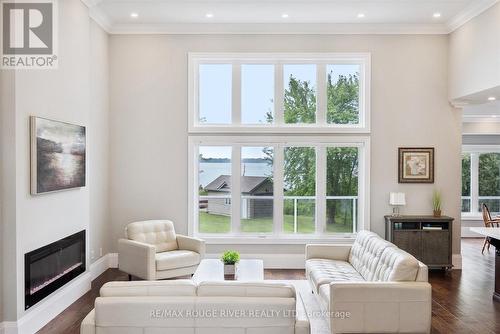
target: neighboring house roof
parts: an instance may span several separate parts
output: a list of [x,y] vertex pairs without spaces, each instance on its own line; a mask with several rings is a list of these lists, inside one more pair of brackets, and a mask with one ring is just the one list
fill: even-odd
[[[242,176],[241,183],[241,193],[252,193],[258,189],[262,185],[267,182],[272,182],[268,177],[252,176]],[[231,175],[221,175],[206,186],[205,189],[206,191],[221,192],[230,192],[231,188]]]

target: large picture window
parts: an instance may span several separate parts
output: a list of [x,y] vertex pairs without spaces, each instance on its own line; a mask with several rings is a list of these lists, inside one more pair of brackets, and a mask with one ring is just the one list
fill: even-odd
[[365,53],[301,54],[232,54],[190,53],[189,58],[189,128],[191,133],[232,132],[236,131],[289,133],[293,132],[316,133],[352,133],[369,132],[369,111],[370,55]]
[[189,53],[189,97],[189,233],[213,242],[289,242],[304,243],[308,240],[331,239],[339,235],[350,237],[360,229],[369,229],[370,53]]
[[226,236],[282,238],[311,238],[326,237],[338,234],[350,234],[367,227],[369,207],[367,197],[369,140],[365,137],[344,137],[333,139],[305,137],[295,138],[281,137],[265,138],[258,136],[192,136],[190,140],[190,156],[193,167],[192,172],[190,214],[192,220],[193,234],[205,237],[222,237]]
[[462,157],[462,214],[465,216],[479,216],[482,209],[482,204],[486,204],[491,212],[495,214],[500,213],[500,147],[484,146],[473,146],[464,146]]

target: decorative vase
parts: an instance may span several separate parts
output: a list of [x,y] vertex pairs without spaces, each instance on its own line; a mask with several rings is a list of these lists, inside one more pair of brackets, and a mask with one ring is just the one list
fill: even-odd
[[441,217],[441,210],[434,210],[433,212],[433,216],[436,217]]
[[234,280],[236,269],[236,264],[231,265],[225,264],[224,265],[224,278],[227,280]]

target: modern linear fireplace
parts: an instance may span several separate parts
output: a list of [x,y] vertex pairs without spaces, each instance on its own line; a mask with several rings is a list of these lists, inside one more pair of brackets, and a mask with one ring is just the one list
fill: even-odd
[[86,243],[85,230],[77,233],[38,249],[26,254],[25,255],[25,309],[28,309],[85,271],[86,265],[85,251]]

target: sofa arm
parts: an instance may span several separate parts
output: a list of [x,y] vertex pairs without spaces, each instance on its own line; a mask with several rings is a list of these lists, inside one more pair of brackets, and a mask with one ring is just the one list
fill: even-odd
[[126,239],[120,239],[118,242],[118,247],[119,257],[118,261],[120,270],[134,276],[147,280],[155,280],[156,274],[156,265],[155,261],[156,249],[154,245],[152,245],[135,241]]
[[80,334],[95,334],[96,330],[95,329],[95,310],[93,309],[84,319],[81,324],[80,329]]
[[430,333],[431,327],[432,297],[432,289],[430,284],[425,282],[332,282],[330,286],[330,321],[332,333],[354,332],[373,333],[389,332],[408,333]]
[[190,237],[182,235],[177,235],[177,241],[179,249],[184,250],[189,250],[200,254],[200,258],[203,259],[205,255],[205,249],[206,249],[204,240],[197,238]]
[[310,323],[305,307],[302,297],[298,293],[296,296],[296,315],[295,330],[295,334],[310,334]]
[[335,260],[344,261],[348,261],[349,256],[350,252],[352,246],[343,244],[307,244],[306,247],[306,260],[314,258],[328,259]]

